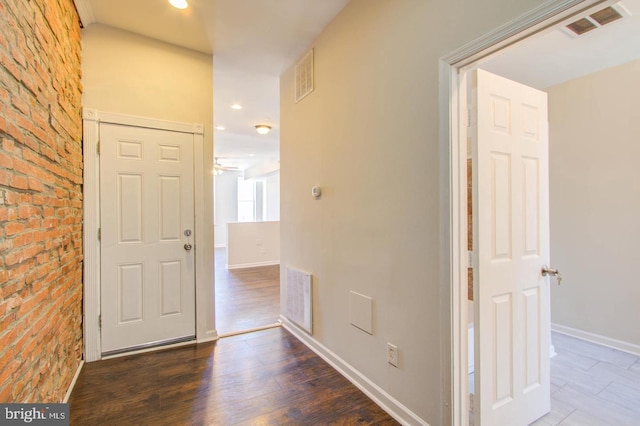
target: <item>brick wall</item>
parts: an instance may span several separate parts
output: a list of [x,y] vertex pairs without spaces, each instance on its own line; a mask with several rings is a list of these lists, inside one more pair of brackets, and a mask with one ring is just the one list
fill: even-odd
[[82,357],[82,171],[80,57],[81,51],[78,18],[72,0],[0,0],[0,402],[57,402],[63,399]]

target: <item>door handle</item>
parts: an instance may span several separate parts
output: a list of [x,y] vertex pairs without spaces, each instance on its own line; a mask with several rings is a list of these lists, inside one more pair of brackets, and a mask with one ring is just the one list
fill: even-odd
[[185,245],[184,243],[184,248],[186,251],[190,251],[192,249],[192,245],[190,243],[186,243]]
[[559,270],[554,268],[550,268],[546,265],[543,265],[541,270],[542,274],[543,277],[548,275],[551,276],[555,276],[557,280],[558,285],[560,285],[562,280],[562,276]]

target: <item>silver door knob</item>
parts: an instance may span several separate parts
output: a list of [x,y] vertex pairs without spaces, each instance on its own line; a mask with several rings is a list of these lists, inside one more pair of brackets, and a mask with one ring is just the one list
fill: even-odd
[[542,276],[547,276],[547,275],[556,277],[558,285],[560,285],[562,280],[562,276],[559,270],[554,268],[549,268],[548,266],[544,265],[542,267]]
[[186,243],[185,245],[184,243],[184,248],[186,251],[190,251],[192,249],[192,245],[190,243]]

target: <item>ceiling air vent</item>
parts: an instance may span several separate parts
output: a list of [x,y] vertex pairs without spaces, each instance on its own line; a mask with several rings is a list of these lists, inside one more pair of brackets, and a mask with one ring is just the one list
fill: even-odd
[[313,49],[306,53],[300,61],[295,65],[295,103],[299,102],[314,90],[314,52]]
[[580,36],[586,33],[623,18],[631,14],[623,7],[621,3],[617,3],[617,4],[607,7],[575,21],[570,23],[564,28],[567,33],[573,36]]

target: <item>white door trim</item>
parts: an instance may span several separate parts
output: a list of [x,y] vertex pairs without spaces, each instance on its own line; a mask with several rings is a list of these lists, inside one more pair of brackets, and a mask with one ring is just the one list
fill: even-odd
[[443,242],[449,242],[442,245],[442,258],[450,260],[442,262],[443,287],[451,310],[443,309],[443,323],[450,338],[449,345],[443,345],[443,363],[451,363],[443,380],[451,385],[451,393],[443,404],[443,418],[450,418],[453,426],[467,426],[469,421],[468,381],[467,298],[467,176],[466,94],[464,76],[464,70],[481,60],[517,42],[555,25],[560,21],[596,5],[616,3],[610,0],[551,0],[508,23],[442,57],[440,61],[440,106],[441,186]]
[[196,338],[198,342],[214,340],[218,337],[215,329],[213,300],[214,294],[213,269],[211,265],[213,257],[213,249],[206,249],[213,246],[213,241],[206,241],[207,228],[213,227],[212,221],[206,221],[204,185],[205,181],[204,162],[204,126],[200,124],[191,124],[146,118],[114,113],[104,112],[89,108],[83,108],[83,136],[84,184],[83,195],[84,223],[84,360],[89,362],[101,359],[101,347],[99,321],[100,315],[100,243],[98,239],[98,230],[100,226],[100,208],[99,185],[100,168],[98,151],[99,123],[108,123],[188,133],[194,134],[194,157],[201,160],[194,162],[195,220],[195,249],[196,266],[195,270],[196,290]]

